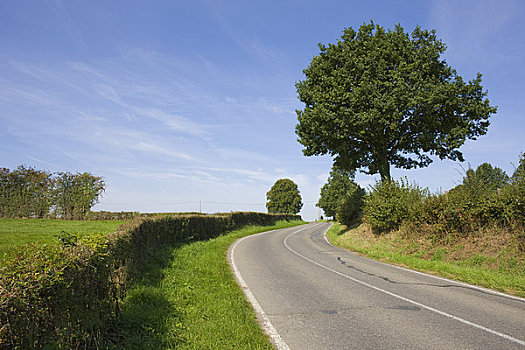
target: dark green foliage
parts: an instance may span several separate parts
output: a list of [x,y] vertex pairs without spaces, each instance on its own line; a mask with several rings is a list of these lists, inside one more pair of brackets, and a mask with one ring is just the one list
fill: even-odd
[[291,179],[278,179],[267,194],[267,201],[266,206],[269,213],[296,214],[300,211],[303,205],[301,197],[297,185]]
[[66,219],[84,219],[89,212],[91,207],[97,202],[99,197],[106,187],[101,177],[97,177],[88,173],[59,173],[53,174],[28,167],[20,166],[15,170],[11,171],[5,168],[0,168],[0,217],[14,218],[19,217],[35,217],[39,218],[57,216]]
[[78,242],[78,238],[77,236],[66,231],[61,231],[61,233],[57,235],[57,237],[61,244],[65,246],[76,246]]
[[398,229],[402,223],[410,217],[421,203],[428,191],[417,186],[409,184],[408,181],[392,181],[378,181],[375,185],[371,187],[371,191],[365,198],[364,214],[366,220],[374,231],[380,232]]
[[326,216],[335,218],[338,207],[347,196],[348,192],[352,190],[354,186],[354,182],[352,181],[353,173],[349,173],[341,170],[333,166],[326,184],[321,188],[319,201],[315,206],[322,208]]
[[345,29],[341,38],[336,44],[319,45],[320,52],[304,71],[305,79],[296,84],[299,99],[305,104],[304,110],[297,110],[298,121],[296,132],[307,156],[328,154],[335,157],[335,163],[339,168],[351,171],[360,170],[370,174],[380,173],[382,179],[390,179],[390,166],[408,169],[427,166],[432,162],[431,155],[437,156],[441,159],[463,160],[462,153],[458,149],[465,141],[486,134],[490,116],[496,112],[496,107],[491,107],[481,84],[481,74],[467,83],[441,57],[447,46],[436,37],[435,31],[427,31],[418,27],[409,35],[399,24],[392,30],[371,23],[361,25],[357,32],[350,27]]
[[55,185],[53,191],[56,216],[66,219],[80,219],[85,218],[91,207],[98,202],[98,198],[105,189],[105,184],[101,177],[97,177],[87,173],[80,173],[74,174],[67,172],[60,172],[54,177]]
[[18,248],[0,266],[0,348],[106,348],[110,347],[114,325],[119,313],[119,301],[123,297],[130,280],[158,249],[175,243],[211,238],[248,224],[270,224],[282,220],[299,220],[299,216],[255,213],[233,213],[214,215],[185,215],[138,219],[122,226],[110,235],[93,235],[85,240],[74,241],[71,236],[64,235],[66,239],[62,245],[27,246]]
[[343,224],[348,226],[354,224],[360,218],[363,208],[364,202],[364,198],[366,194],[365,190],[358,185],[354,181],[350,190],[346,194],[336,209],[336,217],[337,221]]
[[525,153],[521,153],[519,163],[512,176],[512,183],[517,186],[518,185],[525,185]]
[[52,189],[54,184],[54,180],[49,172],[37,170],[29,167],[20,166],[15,170],[11,171],[6,168],[0,168],[0,217],[44,217],[48,215],[52,204]]
[[509,183],[510,179],[506,173],[501,169],[497,167],[493,167],[488,163],[482,163],[476,170],[470,169],[466,170],[466,175],[462,181],[466,191],[470,193],[472,197],[481,197],[486,196],[503,187]]
[[525,227],[525,153],[522,153],[520,156],[519,164],[512,176],[511,185],[507,191],[507,197],[507,198],[511,198],[510,202],[511,202],[510,206],[516,221],[520,223]]

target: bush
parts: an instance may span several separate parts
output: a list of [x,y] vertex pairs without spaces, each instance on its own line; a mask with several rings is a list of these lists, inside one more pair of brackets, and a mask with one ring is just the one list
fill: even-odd
[[433,225],[436,230],[444,232],[455,232],[465,234],[472,232],[491,224],[514,228],[522,229],[525,225],[525,182],[520,174],[525,165],[522,154],[520,165],[512,177],[512,182],[504,171],[487,163],[480,165],[476,170],[468,169],[462,183],[446,193],[428,196],[410,219],[411,223]]
[[397,181],[394,180],[390,181],[379,181],[371,187],[371,192],[365,197],[364,214],[365,219],[374,231],[380,232],[398,229],[403,221],[410,217],[410,214],[415,212],[425,196],[426,196],[428,191],[415,185],[410,185],[407,180],[403,180]]
[[122,226],[110,235],[95,235],[83,241],[67,237],[68,244],[48,246],[28,246],[19,248],[11,254],[11,258],[0,265],[0,348],[108,348],[111,328],[119,313],[119,301],[124,295],[127,284],[138,269],[158,248],[174,243],[215,237],[228,231],[248,224],[265,225],[281,220],[299,220],[301,216],[255,213],[232,213],[215,215],[185,215],[138,219]]
[[348,191],[346,196],[343,198],[341,203],[337,206],[336,213],[336,217],[337,221],[343,224],[348,226],[354,224],[358,220],[361,215],[363,207],[364,202],[365,190],[358,185],[354,183],[352,183],[353,188]]

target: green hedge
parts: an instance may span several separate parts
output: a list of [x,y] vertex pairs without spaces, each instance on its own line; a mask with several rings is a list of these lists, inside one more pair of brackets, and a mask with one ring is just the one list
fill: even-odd
[[428,191],[414,184],[410,184],[407,179],[397,181],[393,180],[389,181],[378,181],[375,185],[371,186],[371,192],[365,197],[364,204],[364,218],[375,232],[384,232],[398,229],[404,221],[412,217],[415,208],[419,206],[427,194]]
[[0,348],[111,348],[111,334],[119,315],[119,301],[124,296],[127,284],[140,265],[158,248],[179,242],[208,239],[246,225],[269,225],[281,220],[300,220],[300,216],[256,213],[230,213],[211,215],[184,215],[137,219],[120,227],[113,234],[94,236],[71,246],[67,244],[38,246],[30,245],[16,249],[7,261],[3,261],[0,267]]
[[132,212],[120,211],[122,212],[99,211],[89,211],[83,219],[88,220],[105,220],[103,221],[112,220],[128,220],[140,218],[151,217],[169,216],[206,215],[208,215],[196,212],[189,212],[159,213],[150,213]]

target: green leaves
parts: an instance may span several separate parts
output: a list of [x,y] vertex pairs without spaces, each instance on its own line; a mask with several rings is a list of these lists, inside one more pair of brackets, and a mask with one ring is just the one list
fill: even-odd
[[[0,346],[25,349],[42,348],[111,348],[111,338],[118,335],[117,322],[122,298],[133,276],[139,278],[137,273],[161,249],[177,243],[184,243],[216,237],[230,230],[247,225],[270,225],[282,220],[300,220],[299,216],[241,212],[236,213],[209,215],[181,215],[139,219],[121,226],[114,232],[108,235],[93,235],[86,239],[78,239],[65,231],[61,235],[63,244],[37,246],[31,245],[15,248],[14,253],[0,263]],[[155,302],[154,295],[142,295],[148,303]]]
[[426,166],[432,162],[431,156],[462,160],[462,154],[457,150],[468,139],[473,139],[487,132],[489,117],[496,112],[496,108],[490,106],[482,87],[480,74],[467,83],[440,57],[445,51],[446,46],[436,36],[434,31],[423,30],[417,26],[410,35],[398,24],[394,30],[387,30],[372,22],[361,26],[357,32],[351,28],[346,28],[337,44],[319,45],[320,52],[304,71],[305,79],[296,83],[299,98],[305,105],[302,110],[297,110],[298,123],[296,129],[298,140],[304,147],[303,152],[306,156],[330,154],[340,168],[350,171],[359,170],[371,174],[380,173],[383,178],[389,178],[390,165],[407,169]]
[[84,219],[92,206],[97,203],[100,196],[105,189],[105,184],[102,178],[85,172],[74,174],[67,172],[61,172],[53,174],[46,171],[36,170],[30,167],[19,166],[16,170],[11,171],[6,168],[0,168],[0,217],[49,217],[51,209],[54,214],[67,219]]
[[412,217],[417,207],[420,206],[423,200],[428,194],[428,190],[420,187],[405,180],[393,181],[379,181],[375,183],[370,192],[365,198],[364,214],[366,220],[374,231],[379,232],[394,230],[399,228],[402,222]]
[[353,189],[356,185],[352,180],[353,174],[341,170],[334,167],[331,172],[326,184],[321,188],[319,201],[316,205],[323,209],[325,216],[330,217],[335,217],[338,207],[348,194],[349,191]]
[[267,194],[267,201],[266,206],[269,213],[296,214],[301,210],[303,204],[297,185],[292,180],[286,179],[278,179]]

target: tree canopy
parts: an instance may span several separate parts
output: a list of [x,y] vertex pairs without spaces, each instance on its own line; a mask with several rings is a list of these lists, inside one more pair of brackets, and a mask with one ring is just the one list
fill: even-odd
[[348,194],[348,193],[354,186],[352,179],[354,174],[339,169],[335,167],[333,167],[327,180],[327,183],[321,188],[319,202],[315,205],[323,209],[325,216],[331,217],[335,217],[337,208]]
[[319,45],[320,52],[304,71],[305,79],[296,83],[299,98],[305,105],[302,110],[297,110],[298,122],[296,129],[298,140],[304,147],[303,152],[306,156],[330,154],[339,168],[349,171],[359,170],[369,174],[379,173],[383,179],[390,179],[390,166],[408,169],[428,166],[432,161],[431,156],[463,161],[463,155],[458,149],[465,141],[486,134],[490,116],[496,112],[496,107],[491,107],[481,84],[481,73],[467,83],[441,56],[446,51],[446,45],[438,39],[434,30],[429,31],[416,27],[410,35],[399,24],[391,31],[371,22],[363,24],[357,32],[351,27],[344,29],[342,37],[335,44]]
[[56,216],[66,219],[84,219],[98,199],[105,190],[105,183],[102,178],[86,172],[73,174],[68,172],[52,173],[24,166],[20,166],[12,171],[6,168],[0,168],[0,217],[43,217]]
[[291,179],[278,179],[267,193],[267,201],[266,206],[269,213],[296,214],[300,211],[303,205],[298,186]]
[[478,188],[481,189],[485,192],[495,191],[500,188],[504,187],[506,184],[510,183],[510,178],[505,172],[505,171],[488,163],[482,163],[476,170],[468,169],[465,176],[463,180],[463,185],[466,187]]
[[514,172],[512,176],[512,182],[516,184],[519,183],[525,184],[525,153],[521,153],[519,163]]

